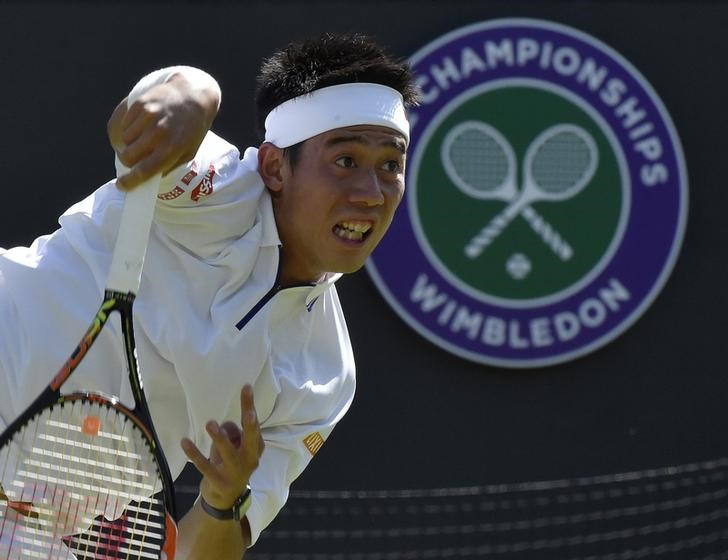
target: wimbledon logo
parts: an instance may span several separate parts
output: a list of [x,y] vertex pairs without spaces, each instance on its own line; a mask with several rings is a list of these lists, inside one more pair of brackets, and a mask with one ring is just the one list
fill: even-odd
[[664,106],[644,78],[614,50],[584,33],[562,25],[532,19],[502,19],[460,28],[425,46],[410,59],[423,93],[423,105],[413,110],[406,197],[387,235],[366,266],[383,296],[406,322],[435,344],[455,354],[477,362],[509,367],[535,367],[565,362],[607,344],[637,320],[655,298],[673,268],[683,236],[687,212],[687,186],[685,166],[679,140]]

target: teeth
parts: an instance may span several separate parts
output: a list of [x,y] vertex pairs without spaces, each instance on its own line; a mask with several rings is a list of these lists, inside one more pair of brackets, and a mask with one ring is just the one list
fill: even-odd
[[352,231],[338,227],[334,231],[336,235],[344,239],[353,240],[359,241],[363,239],[363,233],[359,232]]
[[371,228],[371,224],[367,223],[357,222],[350,222],[345,222],[338,224],[340,227],[350,231],[361,233],[365,233]]
[[372,227],[370,223],[364,222],[345,221],[339,223],[333,228],[333,232],[340,238],[355,241],[362,241],[365,235]]

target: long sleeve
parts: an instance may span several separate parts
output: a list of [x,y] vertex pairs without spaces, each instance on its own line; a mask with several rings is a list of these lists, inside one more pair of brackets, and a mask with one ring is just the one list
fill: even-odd
[[[253,543],[287,502],[290,486],[320,450],[353,401],[356,385],[354,360],[346,324],[335,287],[331,286],[319,293],[320,287],[312,292],[305,288],[284,290],[273,300],[267,314],[270,327],[270,356],[254,385],[256,405],[261,421],[262,435],[266,446],[258,469],[253,473],[250,483],[253,490],[253,501],[248,516]],[[316,298],[310,311],[304,306]],[[286,317],[279,323],[275,317]]]

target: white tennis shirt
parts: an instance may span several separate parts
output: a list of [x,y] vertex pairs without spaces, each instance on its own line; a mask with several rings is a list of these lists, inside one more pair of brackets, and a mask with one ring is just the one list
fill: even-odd
[[[152,415],[174,478],[180,474],[187,460],[180,446],[181,437],[189,437],[206,453],[211,443],[204,427],[208,420],[240,422],[240,390],[245,383],[251,384],[266,446],[259,466],[250,480],[254,497],[248,515],[253,543],[286,502],[290,484],[300,474],[349,407],[355,391],[355,370],[350,341],[334,282],[341,275],[330,275],[322,284],[275,290],[280,244],[270,198],[257,171],[257,149],[249,148],[241,159],[237,148],[209,132],[194,160],[162,180],[141,285],[135,307],[135,329],[139,361]],[[79,341],[101,302],[123,200],[112,180],[61,215],[59,231],[36,240],[31,247],[0,250],[0,419],[8,424],[40,392]],[[96,389],[119,396],[124,403],[133,403],[127,382],[118,317],[102,332],[97,343],[63,390]]]

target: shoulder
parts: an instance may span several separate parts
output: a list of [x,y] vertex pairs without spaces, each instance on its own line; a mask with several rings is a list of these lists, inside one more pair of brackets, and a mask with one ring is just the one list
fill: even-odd
[[197,206],[204,202],[208,204],[214,199],[216,203],[229,203],[231,196],[236,197],[243,193],[252,194],[256,199],[262,189],[262,182],[257,171],[257,151],[250,147],[242,158],[238,148],[213,132],[208,132],[193,160],[176,169],[163,180],[158,199],[164,203],[176,206]]

